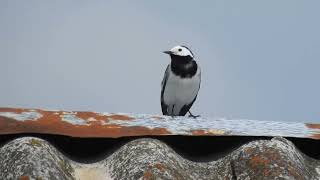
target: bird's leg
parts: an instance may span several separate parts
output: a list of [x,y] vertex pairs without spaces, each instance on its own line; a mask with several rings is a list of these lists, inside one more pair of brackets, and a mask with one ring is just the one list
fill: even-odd
[[189,111],[189,117],[196,118],[201,116],[199,115],[193,115],[190,111],[189,109],[188,113]]

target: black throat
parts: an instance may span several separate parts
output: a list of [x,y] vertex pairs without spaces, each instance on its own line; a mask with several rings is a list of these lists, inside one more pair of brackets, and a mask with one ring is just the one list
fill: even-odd
[[171,69],[174,74],[181,77],[182,78],[190,78],[194,76],[196,74],[197,70],[198,67],[196,62],[195,62],[191,56],[182,56],[170,55],[171,57]]

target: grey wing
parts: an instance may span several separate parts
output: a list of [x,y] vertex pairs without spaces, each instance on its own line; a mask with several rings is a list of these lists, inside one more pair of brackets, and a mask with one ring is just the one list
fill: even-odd
[[161,106],[163,115],[168,115],[167,109],[168,107],[169,106],[165,104],[164,99],[163,97],[166,85],[169,75],[169,69],[170,65],[168,65],[165,72],[163,79],[161,83]]
[[164,85],[165,85],[169,75],[169,66],[171,65],[168,65],[165,72],[162,82],[161,83],[161,87],[163,91]]

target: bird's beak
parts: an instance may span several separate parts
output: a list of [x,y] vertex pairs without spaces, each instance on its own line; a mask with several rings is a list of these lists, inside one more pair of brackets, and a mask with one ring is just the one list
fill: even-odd
[[170,51],[163,51],[163,53],[171,55],[173,53]]

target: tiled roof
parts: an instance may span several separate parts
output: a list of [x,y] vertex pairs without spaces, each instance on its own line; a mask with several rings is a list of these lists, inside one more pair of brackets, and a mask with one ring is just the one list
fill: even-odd
[[225,156],[217,160],[206,162],[194,162],[184,158],[163,142],[155,139],[145,138],[138,139],[127,143],[106,158],[94,163],[86,164],[73,161],[59,151],[47,141],[38,138],[30,137],[22,137],[9,142],[0,148],[0,179],[55,179],[59,180],[68,179],[88,179],[92,180],[113,179],[249,179],[305,179],[307,180],[320,178],[320,161],[308,157],[302,153],[289,141],[283,138],[276,138],[269,140],[261,140],[253,141],[243,145]]
[[[244,179],[320,179],[320,156],[319,125],[315,124],[270,122],[197,118],[198,119],[180,117],[176,118],[161,116],[83,112],[48,111],[41,110],[24,109],[0,108],[0,144],[0,179],[88,179],[92,180],[109,179]],[[99,152],[105,152],[101,157],[88,161],[82,161],[75,157],[80,154],[88,159]],[[108,144],[105,140],[119,143],[115,146]],[[220,143],[212,143],[220,139]],[[29,137],[30,134],[39,137]],[[197,159],[201,154],[207,154],[201,157]],[[188,153],[193,155],[189,158]],[[283,138],[277,136],[288,137]]]
[[24,109],[0,108],[0,134],[33,133],[39,133],[65,135],[76,137],[120,137],[131,136],[154,135],[184,135],[199,136],[203,135],[208,136],[269,136],[298,137],[305,138],[320,139],[320,124],[315,124],[288,122],[258,121],[250,120],[232,120],[217,118],[198,118],[172,117],[156,115],[150,115],[111,113],[83,112],[49,111],[34,109]]

